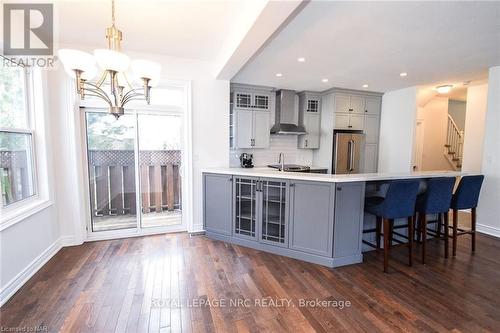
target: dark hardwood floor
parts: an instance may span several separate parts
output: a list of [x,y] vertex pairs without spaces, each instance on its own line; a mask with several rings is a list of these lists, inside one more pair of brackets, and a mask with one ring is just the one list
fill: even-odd
[[[442,242],[429,241],[427,265],[420,264],[419,247],[415,252],[414,268],[407,267],[407,248],[401,247],[393,249],[389,275],[382,272],[382,254],[367,253],[363,264],[333,269],[207,239],[203,236],[190,237],[186,234],[165,235],[86,243],[80,246],[64,248],[53,258],[7,303],[0,309],[2,329],[37,326],[50,332],[130,332],[229,331],[254,332],[265,331],[312,332],[394,331],[461,332],[500,331],[500,240],[479,234],[476,254],[471,256],[469,237],[460,237],[457,258],[444,259]],[[254,302],[261,299],[274,300],[291,300],[291,306],[254,306]],[[300,299],[331,301],[328,307],[300,306]],[[230,306],[229,301],[239,299],[250,301],[250,306]],[[342,308],[333,301],[350,301],[350,306]],[[213,306],[197,306],[195,302],[211,301]],[[227,303],[216,306],[215,301],[223,297]],[[168,304],[169,299],[182,303],[178,304]]]

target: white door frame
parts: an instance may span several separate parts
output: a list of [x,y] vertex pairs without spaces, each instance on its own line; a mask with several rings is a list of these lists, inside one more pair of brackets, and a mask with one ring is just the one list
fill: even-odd
[[[95,112],[100,112],[107,106],[96,100],[85,100],[80,102],[80,110],[78,119],[81,137],[81,148],[80,152],[83,165],[82,180],[80,183],[85,185],[82,190],[83,194],[85,209],[81,209],[86,212],[86,234],[85,241],[90,241],[133,237],[174,232],[188,231],[193,230],[192,197],[192,120],[191,97],[191,83],[188,81],[178,81],[166,80],[160,82],[159,87],[167,87],[182,88],[184,91],[184,105],[180,107],[178,105],[173,107],[164,105],[136,105],[129,110],[126,110],[126,113],[135,115],[137,121],[137,115],[141,114],[178,115],[182,114],[183,122],[183,145],[181,174],[182,180],[182,223],[177,225],[143,228],[140,227],[140,203],[141,198],[140,191],[140,180],[136,171],[136,202],[139,209],[137,212],[137,227],[132,229],[124,229],[92,232],[91,224],[91,205],[90,201],[89,180],[85,113],[85,109],[90,109]],[[138,163],[137,136],[138,127],[136,122],[135,158],[136,168]]]

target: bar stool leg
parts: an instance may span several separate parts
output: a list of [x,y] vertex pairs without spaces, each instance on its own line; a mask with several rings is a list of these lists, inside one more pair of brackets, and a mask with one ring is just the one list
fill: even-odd
[[438,215],[437,229],[436,234],[437,232],[437,237],[438,239],[441,238],[442,221],[442,215],[440,212]]
[[388,274],[388,266],[390,242],[390,223],[388,219],[384,218],[383,221],[383,225],[384,251],[384,272]]
[[420,243],[421,243],[421,225],[420,221],[421,217],[421,213],[418,213],[418,218],[417,220],[417,216],[416,212],[414,216],[417,226],[416,224],[417,236],[417,242]]
[[454,209],[453,212],[453,227],[452,244],[453,248],[452,253],[453,256],[456,256],[457,247],[457,243],[458,219],[458,210]]
[[376,218],[376,248],[378,252],[380,249],[381,227],[382,229],[381,223],[382,225],[382,218],[378,216]]
[[471,243],[472,252],[475,252],[476,238],[476,208],[472,208],[471,211],[471,227],[472,235],[471,233],[472,239],[472,245]]
[[413,216],[409,217],[408,218],[408,225],[409,251],[409,266],[412,266],[412,260],[413,242],[414,234],[415,230],[414,229],[414,220]]
[[426,250],[427,229],[427,221],[426,214],[422,214],[421,218],[420,219],[421,228],[422,246],[422,264],[425,264]]
[[449,256],[449,217],[448,212],[447,212],[443,214],[444,216],[444,234],[445,252],[445,258],[448,258]]

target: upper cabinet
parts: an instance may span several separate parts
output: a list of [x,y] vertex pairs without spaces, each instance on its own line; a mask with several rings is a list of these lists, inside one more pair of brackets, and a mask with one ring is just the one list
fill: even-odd
[[365,134],[366,150],[364,156],[364,172],[377,172],[377,166],[380,119],[381,107],[381,96],[374,93],[366,93],[355,91],[350,91],[342,90],[333,92],[334,98],[334,128],[338,130],[352,130],[361,131]]
[[355,95],[339,94],[335,94],[335,113],[365,113],[365,101],[364,97]]
[[238,86],[231,89],[230,104],[230,148],[268,148],[270,143],[271,110],[274,106],[274,93],[269,89],[257,89],[253,87],[242,87]]
[[321,105],[321,95],[307,92],[303,92],[299,94],[299,124],[304,126],[307,134],[298,136],[298,147],[304,149],[315,149],[319,148],[320,142],[320,131],[321,119],[320,115]]

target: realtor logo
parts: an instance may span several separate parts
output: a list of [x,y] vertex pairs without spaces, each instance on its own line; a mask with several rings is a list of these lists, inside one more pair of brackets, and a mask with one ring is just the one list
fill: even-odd
[[42,4],[11,3],[3,5],[4,55],[9,56],[21,56],[25,55],[36,56],[47,56],[53,54],[53,4]]

